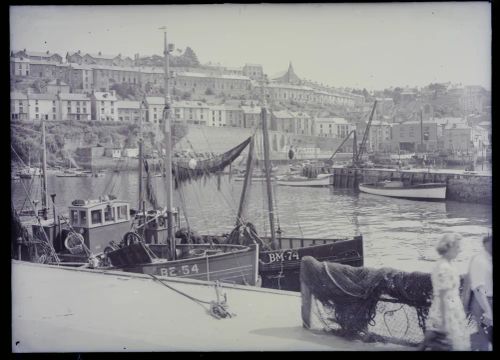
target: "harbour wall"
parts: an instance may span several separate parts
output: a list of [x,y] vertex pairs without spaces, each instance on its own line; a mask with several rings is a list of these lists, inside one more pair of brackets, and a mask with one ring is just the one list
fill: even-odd
[[388,180],[399,180],[413,184],[418,184],[436,182],[442,182],[447,184],[447,192],[446,199],[455,201],[485,204],[492,204],[492,175],[451,172],[447,172],[443,170],[429,170],[425,169],[413,170],[380,169],[354,168],[334,168],[332,180],[334,187],[341,188],[357,188],[359,183],[367,183]]

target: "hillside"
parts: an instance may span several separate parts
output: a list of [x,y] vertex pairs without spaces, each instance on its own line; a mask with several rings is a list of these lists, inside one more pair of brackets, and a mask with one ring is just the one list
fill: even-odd
[[[67,159],[73,157],[76,148],[80,147],[100,145],[108,147],[133,148],[137,146],[139,128],[138,124],[114,124],[99,122],[87,122],[63,121],[61,122],[46,122],[46,131],[47,164],[52,165],[67,164]],[[26,163],[37,164],[41,162],[42,147],[41,138],[41,123],[33,123],[11,122],[11,158],[13,162],[19,162],[19,157]],[[146,126],[143,132],[145,154],[161,146],[163,141],[162,132]],[[185,135],[186,130],[185,126],[175,125],[172,130],[174,144]]]

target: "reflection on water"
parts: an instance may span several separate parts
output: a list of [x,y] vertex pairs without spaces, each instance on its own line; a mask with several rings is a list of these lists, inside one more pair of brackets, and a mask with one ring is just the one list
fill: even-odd
[[[294,188],[274,186],[276,212],[274,218],[285,236],[299,236],[323,238],[360,234],[364,236],[365,265],[376,267],[388,266],[411,271],[430,271],[437,256],[433,246],[444,232],[455,232],[463,235],[462,251],[457,260],[460,269],[464,271],[468,259],[481,248],[481,237],[492,230],[491,206],[448,201],[444,202],[432,202],[395,199],[362,193],[349,189],[317,188]],[[241,190],[243,183],[233,181],[226,175],[220,179],[220,190],[217,189],[217,179],[213,178],[185,184],[174,195],[174,206],[179,207],[185,215],[182,220],[196,230],[203,233],[218,234],[230,231],[235,222]],[[122,172],[98,178],[60,178],[49,175],[48,192],[57,194],[56,201],[57,207],[64,210],[73,199],[88,199],[111,193],[132,203],[132,207],[136,207],[138,199],[138,175],[134,172]],[[265,183],[254,182],[250,191],[247,219],[256,225],[259,234],[269,234],[269,228]],[[37,180],[13,181],[13,200],[16,207],[21,208],[25,199],[24,187],[32,189],[32,198],[40,198],[40,187]],[[164,178],[153,178],[160,203],[165,203]]]

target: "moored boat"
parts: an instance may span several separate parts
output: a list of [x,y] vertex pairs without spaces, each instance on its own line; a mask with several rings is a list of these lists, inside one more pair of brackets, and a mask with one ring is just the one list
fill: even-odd
[[403,183],[402,181],[381,181],[383,182],[371,183],[365,183],[359,184],[359,190],[366,193],[391,197],[402,198],[417,200],[445,200],[446,196],[446,183],[428,183],[411,185]]
[[277,184],[283,186],[308,187],[323,187],[331,185],[331,180],[332,174],[318,174],[316,178],[309,178],[304,176],[298,175],[282,176],[277,179]]

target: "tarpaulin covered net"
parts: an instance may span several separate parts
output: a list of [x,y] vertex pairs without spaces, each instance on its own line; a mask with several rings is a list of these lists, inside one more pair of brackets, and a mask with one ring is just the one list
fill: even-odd
[[321,321],[333,331],[342,336],[359,337],[365,340],[393,342],[409,345],[418,343],[422,340],[425,329],[425,322],[431,302],[432,292],[431,274],[419,272],[405,272],[389,268],[374,269],[366,267],[353,267],[336,263],[320,262],[311,257],[303,257],[301,264],[301,282],[303,297],[305,285],[313,298],[317,300],[316,309]]

